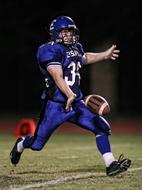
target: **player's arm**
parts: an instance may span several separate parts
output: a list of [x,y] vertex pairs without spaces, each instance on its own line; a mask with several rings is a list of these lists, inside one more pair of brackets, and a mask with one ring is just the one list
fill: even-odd
[[63,73],[62,68],[60,65],[51,65],[47,67],[47,69],[50,74],[54,80],[59,89],[65,94],[68,99],[67,100],[66,106],[65,109],[68,110],[71,108],[71,105],[74,100],[75,100],[76,96],[67,84],[63,77]]
[[92,64],[92,63],[101,61],[109,59],[115,60],[118,56],[119,58],[119,52],[121,51],[116,49],[116,45],[113,45],[105,51],[97,53],[87,52],[85,53],[83,57],[85,64]]

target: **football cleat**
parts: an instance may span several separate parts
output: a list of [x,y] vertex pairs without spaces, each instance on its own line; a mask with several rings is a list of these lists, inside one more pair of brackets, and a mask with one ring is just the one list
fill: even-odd
[[123,159],[124,157],[122,153],[119,157],[118,161],[113,161],[110,165],[110,166],[106,168],[106,172],[107,176],[115,176],[119,174],[120,173],[124,172],[129,168],[131,164],[131,160],[129,159]]
[[18,152],[17,148],[17,144],[25,139],[23,137],[19,137],[16,141],[14,146],[10,153],[10,158],[11,162],[15,167],[17,163],[18,164],[19,161],[21,156],[22,152]]

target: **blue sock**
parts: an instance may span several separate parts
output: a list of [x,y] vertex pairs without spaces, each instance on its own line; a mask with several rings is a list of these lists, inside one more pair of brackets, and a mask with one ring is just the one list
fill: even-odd
[[111,152],[111,148],[109,140],[108,135],[102,134],[97,136],[96,137],[96,141],[97,147],[100,152],[102,155],[108,152]]
[[29,136],[31,135],[27,136],[26,136],[23,142],[23,147],[26,148],[30,148],[33,141],[33,136]]

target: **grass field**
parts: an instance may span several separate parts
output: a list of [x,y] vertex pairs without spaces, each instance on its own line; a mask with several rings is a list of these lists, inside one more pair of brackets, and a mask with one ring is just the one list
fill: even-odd
[[105,173],[105,168],[101,156],[97,150],[94,136],[91,134],[59,134],[55,133],[50,139],[48,143],[42,151],[38,152],[33,152],[30,150],[25,150],[22,156],[20,163],[15,167],[11,166],[9,158],[9,153],[15,141],[15,138],[9,135],[0,135],[0,190],[5,190],[9,189],[14,190],[34,189],[51,190],[135,190],[142,190],[142,139],[141,135],[112,135],[110,139],[112,144],[112,149],[115,156],[118,157],[122,152],[127,157],[131,158],[132,162],[131,168],[126,172],[118,176],[114,177],[107,177]]

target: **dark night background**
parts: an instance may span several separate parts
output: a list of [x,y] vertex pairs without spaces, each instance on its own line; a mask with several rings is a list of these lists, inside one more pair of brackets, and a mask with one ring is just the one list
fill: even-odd
[[[62,1],[38,1],[30,0],[20,1],[16,0],[12,1],[1,1],[0,10],[0,14],[1,20],[0,24],[1,60],[0,79],[1,83],[0,98],[0,110],[1,114],[6,113],[16,113],[18,114],[30,112],[39,112],[41,105],[40,96],[43,89],[43,84],[36,60],[36,53],[38,46],[47,41],[49,37],[45,29],[56,16],[63,15],[67,15],[71,17],[75,20],[76,24],[80,30],[81,34],[80,40],[86,51],[91,51],[91,48],[96,45],[103,44],[106,40],[113,41],[121,51],[120,56],[117,61],[118,77],[116,83],[119,102],[117,106],[117,113],[121,115],[140,116],[141,114],[142,100],[142,65],[141,61],[142,51],[142,44],[141,35],[142,23],[141,19],[142,5],[141,1],[134,1],[130,2],[125,0],[121,1],[90,0]],[[83,83],[83,91],[89,94],[89,86],[87,81],[89,81],[89,66],[86,71],[82,71],[84,76]]]

